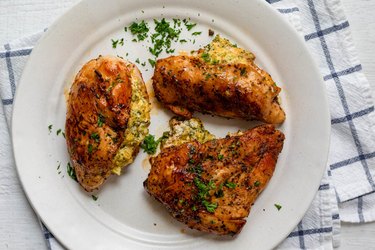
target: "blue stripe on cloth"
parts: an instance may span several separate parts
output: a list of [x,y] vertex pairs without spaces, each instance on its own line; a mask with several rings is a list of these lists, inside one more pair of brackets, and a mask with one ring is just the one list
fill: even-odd
[[363,200],[362,196],[360,197],[358,197],[358,210],[357,208],[359,218],[359,222],[362,223],[364,222],[363,209]]
[[13,104],[13,99],[2,99],[2,104],[5,105],[9,105]]
[[367,108],[362,110],[348,115],[344,117],[339,118],[335,118],[331,120],[331,125],[336,124],[348,121],[368,114],[374,111],[374,106]]
[[349,27],[349,25],[348,21],[344,21],[346,22],[336,25],[335,25],[329,28],[321,30],[319,29],[316,30],[318,31],[304,36],[306,41],[310,40],[314,38],[321,37],[328,34],[341,30],[345,28]]
[[30,54],[32,50],[33,49],[21,49],[19,50],[15,50],[3,52],[0,52],[0,58],[11,57],[26,56],[30,55]]
[[[350,112],[343,88],[340,81],[339,77],[333,77],[336,85],[336,88],[339,94],[342,105],[344,109],[346,115],[350,115]],[[319,36],[320,42],[329,68],[332,75],[335,71],[335,70],[329,50],[324,36]],[[349,125],[358,153],[360,156],[364,154],[361,144],[359,140],[356,128],[352,120],[348,120]],[[308,4],[312,15],[315,27],[317,32],[321,31],[320,23],[316,9],[313,0],[308,0]],[[366,160],[362,158],[361,163],[364,171],[366,175],[367,179],[373,190],[375,190],[375,183],[372,177]]]
[[279,12],[285,14],[299,11],[300,10],[296,7],[293,8],[278,9],[277,9]]
[[54,238],[54,237],[44,225],[45,224],[41,223],[43,233],[46,240],[47,248],[49,250],[53,249],[51,248],[50,239],[53,238]]
[[330,187],[330,185],[328,184],[322,184],[319,186],[319,190],[328,190]]
[[346,69],[342,71],[333,73],[334,74],[330,74],[328,75],[323,77],[325,78],[322,78],[326,81],[335,77],[346,75],[362,70],[362,67],[360,63],[359,65],[357,65],[353,67]]
[[355,157],[338,162],[330,165],[330,169],[332,170],[345,166],[349,165],[356,162],[361,161],[368,159],[373,158],[375,157],[375,152],[372,152],[372,153],[360,155]]
[[[300,247],[300,249],[306,249],[304,238],[303,236],[304,236],[303,232],[302,221],[298,223],[297,229],[298,229],[296,237],[297,236],[298,236]],[[287,237],[293,237],[291,232],[291,234]]]
[[16,88],[14,74],[12,65],[10,57],[10,48],[9,44],[5,44],[7,45],[4,45],[5,51],[6,49],[5,55],[6,59],[6,63],[8,72],[10,84],[11,86],[12,98],[14,98],[15,90]]
[[[298,236],[298,237],[303,239],[303,236],[306,235],[319,234],[324,233],[328,233],[332,232],[333,228],[331,227],[325,227],[327,228],[310,229],[304,230],[300,230],[290,233],[288,237],[294,237]],[[304,249],[306,248],[304,247],[302,248],[301,244],[300,245],[300,246],[303,250]]]
[[282,0],[266,0],[267,2],[271,4],[281,1]]

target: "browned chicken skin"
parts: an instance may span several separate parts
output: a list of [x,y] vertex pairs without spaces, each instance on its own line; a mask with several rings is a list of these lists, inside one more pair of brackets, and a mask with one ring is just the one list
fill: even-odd
[[248,216],[251,207],[255,200],[268,183],[274,171],[278,156],[282,149],[284,138],[283,133],[277,130],[271,125],[264,125],[244,132],[240,135],[217,139],[201,144],[195,141],[186,143],[179,146],[166,148],[157,156],[150,159],[151,169],[148,177],[144,183],[145,188],[149,194],[166,206],[171,215],[191,228],[221,235],[233,235],[239,233],[246,222],[245,218]]
[[[231,57],[240,59],[222,60],[210,60],[210,55],[222,54],[223,52],[216,52],[212,49],[216,43],[225,48],[219,48],[226,51],[231,48],[228,40],[219,38],[214,39],[213,43],[207,46],[205,50],[201,49],[194,55],[187,55],[173,56],[163,59],[159,59],[156,63],[153,79],[153,85],[157,99],[167,108],[176,114],[187,118],[191,118],[192,112],[197,111],[205,113],[210,113],[229,118],[239,118],[247,120],[260,120],[267,123],[276,124],[282,123],[286,117],[278,102],[278,95],[281,89],[276,85],[268,73],[258,67],[254,62],[255,57],[250,53],[236,47],[234,56]],[[244,59],[244,52],[248,58]],[[224,42],[224,46],[219,44]]]
[[76,175],[78,181],[86,191],[92,191],[100,186],[111,173],[113,156],[114,157],[123,140],[123,133],[128,121],[130,113],[130,106],[132,91],[130,78],[131,66],[121,59],[116,57],[100,57],[86,63],[77,75],[71,87],[68,100],[66,122],[66,139],[68,148]]

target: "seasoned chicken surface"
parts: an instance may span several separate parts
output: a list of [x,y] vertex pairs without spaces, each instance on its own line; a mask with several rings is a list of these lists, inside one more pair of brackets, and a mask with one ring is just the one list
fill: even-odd
[[[142,135],[148,133],[149,115],[149,106],[147,93],[141,75],[136,66],[116,57],[107,56],[97,58],[86,63],[77,75],[70,90],[67,102],[67,109],[65,130],[68,149],[78,181],[86,191],[92,191],[100,186],[112,172],[119,173],[122,167],[130,163],[138,151],[139,144],[143,139]],[[130,145],[126,144],[127,136],[132,135],[131,130],[134,122],[140,129],[139,133],[138,144]],[[143,116],[137,117],[133,114],[133,110],[141,107]],[[138,95],[142,102],[132,100]],[[127,157],[122,157],[125,149],[128,153]],[[137,108],[140,104],[144,105]]]
[[251,207],[261,191],[265,188],[274,171],[278,156],[282,149],[284,138],[283,133],[277,130],[271,125],[263,125],[234,136],[228,136],[222,139],[215,139],[202,144],[196,141],[186,143],[179,146],[164,148],[159,155],[150,159],[151,170],[143,185],[149,194],[165,205],[171,215],[191,228],[221,235],[234,235],[240,232],[245,223]]
[[176,114],[190,119],[193,111],[214,114],[230,118],[239,118],[249,120],[259,120],[273,124],[281,124],[285,119],[285,114],[278,102],[278,95],[281,90],[274,82],[269,74],[257,66],[254,62],[254,55],[232,44],[228,40],[217,36],[212,43],[190,55],[171,56],[157,61],[153,78],[153,85],[157,99],[167,108]]

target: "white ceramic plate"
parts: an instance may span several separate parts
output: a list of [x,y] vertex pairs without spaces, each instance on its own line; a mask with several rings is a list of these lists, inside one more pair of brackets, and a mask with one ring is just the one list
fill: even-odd
[[[155,249],[171,247],[182,249],[268,249],[274,247],[287,236],[303,216],[317,191],[327,158],[329,139],[329,117],[324,89],[320,76],[302,40],[278,13],[262,0],[243,1],[188,0],[184,1],[170,0],[114,0],[108,1],[84,0],[69,11],[52,26],[34,49],[25,69],[17,92],[13,116],[12,130],[14,151],[19,176],[30,203],[43,221],[61,243],[71,249]],[[108,54],[124,56],[129,53],[127,58],[134,62],[138,57],[141,63],[152,57],[145,44],[131,42],[131,35],[122,29],[133,21],[158,19],[163,18],[189,18],[199,24],[191,31],[202,31],[202,35],[194,37],[196,43],[176,44],[177,51],[195,49],[211,40],[207,33],[209,28],[257,54],[257,63],[270,72],[277,83],[282,87],[281,100],[287,115],[286,121],[280,128],[286,135],[285,145],[279,159],[275,173],[268,186],[256,202],[241,234],[234,238],[221,238],[191,230],[173,219],[160,204],[146,194],[142,185],[148,173],[147,157],[143,152],[138,155],[135,162],[125,170],[122,176],[110,179],[97,194],[99,198],[95,201],[76,184],[66,173],[66,164],[69,160],[64,139],[56,134],[57,129],[64,128],[66,111],[64,93],[83,64],[91,58]],[[253,127],[255,123],[198,115],[210,131],[219,136],[224,136],[227,132]],[[152,123],[149,132],[159,137],[167,128],[167,123],[172,114],[159,108],[153,99]],[[152,71],[148,63],[146,67],[139,66],[146,81],[150,79]],[[125,45],[112,49],[111,39],[116,39],[125,37]],[[50,135],[47,128],[51,123],[54,127]],[[275,208],[274,203],[282,205],[280,212]],[[180,36],[187,38],[187,31]]]

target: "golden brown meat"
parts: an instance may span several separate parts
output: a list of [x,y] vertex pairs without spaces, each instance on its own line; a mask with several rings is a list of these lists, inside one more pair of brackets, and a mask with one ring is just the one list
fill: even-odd
[[[131,111],[135,108],[135,102],[132,101],[132,96],[136,95],[137,86],[142,89],[139,92],[143,99],[146,99],[148,105],[148,96],[140,73],[134,65],[116,57],[107,56],[97,58],[86,63],[77,75],[71,88],[67,102],[67,110],[65,130],[68,149],[78,181],[86,191],[92,191],[100,186],[113,171],[119,173],[118,168],[123,166],[129,164],[138,151],[138,145],[133,145],[133,149],[128,157],[128,162],[117,159],[123,148],[129,145],[124,145],[128,132],[128,126],[135,118]],[[146,127],[146,131],[149,123],[149,109],[144,107],[145,117],[142,121]]]
[[258,67],[254,62],[254,55],[233,45],[226,39],[216,37],[211,44],[191,55],[173,56],[157,60],[153,79],[153,85],[157,99],[167,108],[176,114],[190,119],[193,111],[216,114],[223,117],[238,118],[249,120],[260,120],[267,123],[276,124],[282,123],[285,119],[285,114],[278,102],[278,95],[281,89],[277,86],[268,73]]
[[284,138],[283,133],[277,130],[271,125],[263,125],[234,136],[214,140],[201,144],[195,141],[186,143],[179,146],[166,148],[157,156],[150,159],[151,165],[151,170],[148,177],[144,182],[144,186],[148,193],[166,206],[171,215],[191,228],[222,235],[233,235],[239,233],[246,222],[245,218],[248,216],[251,207],[258,195],[263,190],[273,174],[278,156],[282,149]]

